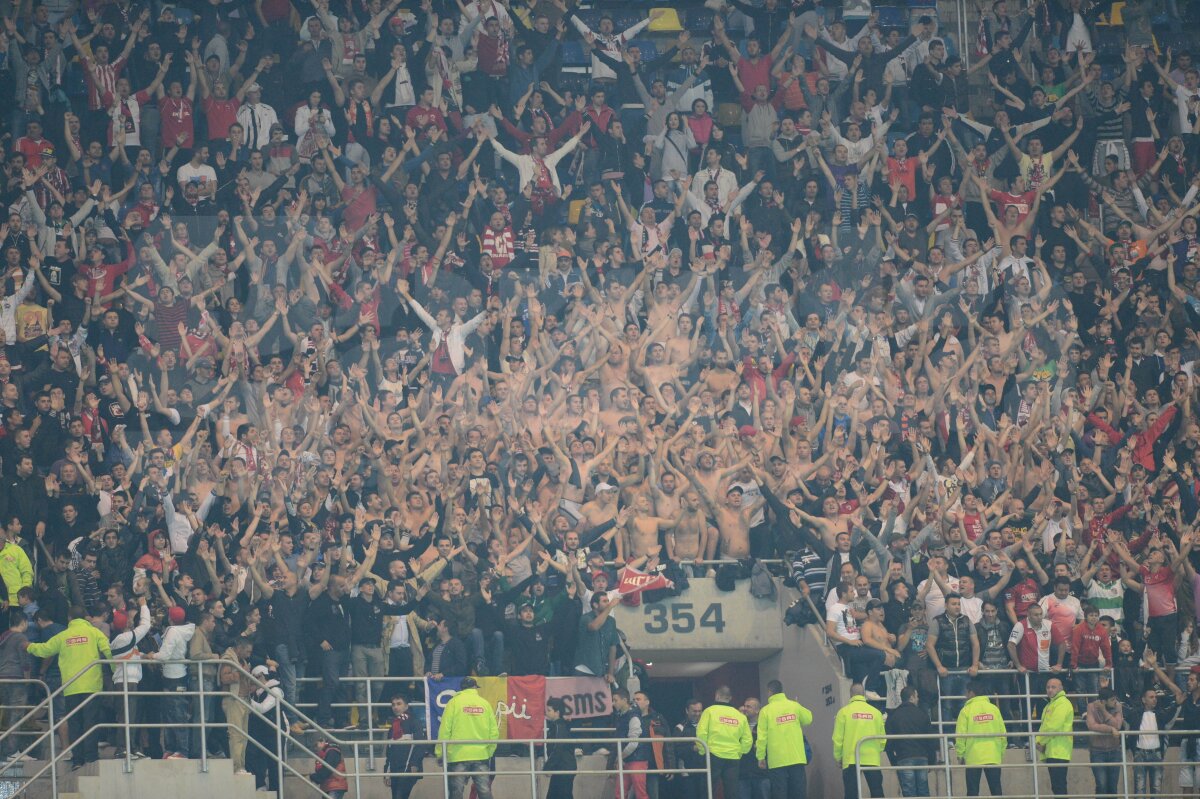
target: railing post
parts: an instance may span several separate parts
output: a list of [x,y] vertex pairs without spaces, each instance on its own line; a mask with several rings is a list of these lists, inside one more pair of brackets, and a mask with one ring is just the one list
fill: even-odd
[[616,744],[617,782],[615,794],[620,799],[627,799],[624,788],[624,775],[621,740],[617,738]]
[[55,720],[53,697],[54,692],[45,684],[47,695],[48,723],[49,752],[50,756],[50,771],[52,794],[55,798],[59,795],[57,781],[57,765],[56,742],[57,732]]
[[449,784],[449,778],[448,755],[446,746],[444,744],[439,746],[442,749],[440,761],[444,786],[444,796],[450,797]]
[[358,799],[362,799],[361,776],[359,742],[356,741],[352,743],[355,764],[354,769],[355,797]]
[[125,727],[124,733],[125,743],[124,770],[126,774],[132,772],[132,721],[130,717],[130,701],[128,687],[128,660],[122,670],[123,677],[122,684],[122,696]]
[[1031,783],[1033,796],[1039,796],[1039,762],[1032,713],[1032,698],[1030,692],[1030,679],[1028,670],[1025,674],[1025,694],[1027,709],[1030,759],[1032,766],[1032,774]]
[[531,799],[537,799],[538,793],[537,782],[536,753],[533,738],[528,741],[529,746],[530,768],[530,775]]
[[1121,775],[1122,793],[1123,799],[1130,799],[1130,792],[1127,753],[1125,746],[1126,742],[1124,734],[1119,732],[1119,736],[1121,756]]
[[284,762],[285,756],[283,738],[283,724],[282,703],[283,699],[281,696],[275,704],[276,728],[276,738],[277,756],[276,763],[278,784],[277,787],[277,796],[283,797],[284,793]]
[[366,721],[368,736],[368,769],[374,772],[375,766],[374,762],[375,756],[373,744],[374,728],[372,706],[373,708],[372,676],[366,674]]
[[208,773],[207,737],[206,730],[206,699],[203,670],[204,664],[202,660],[196,663],[198,671],[198,683],[200,739],[200,745],[201,773]]
[[945,793],[947,797],[953,796],[952,785],[952,770],[951,755],[952,747],[950,746],[948,734],[943,729],[940,733],[942,746],[946,780]]
[[713,799],[714,794],[713,789],[711,767],[711,753],[706,743],[704,747],[706,766],[707,799]]

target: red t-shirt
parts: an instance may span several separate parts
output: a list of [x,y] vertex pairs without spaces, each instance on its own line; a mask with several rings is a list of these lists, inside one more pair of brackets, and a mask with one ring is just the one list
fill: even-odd
[[765,55],[760,57],[756,63],[744,57],[740,58],[737,65],[738,76],[744,86],[744,95],[752,96],[756,88],[761,85],[771,87],[771,72],[773,64],[770,56]]
[[1151,618],[1166,616],[1177,612],[1177,606],[1174,587],[1174,571],[1165,565],[1156,572],[1152,573],[1147,566],[1143,565],[1140,570],[1148,605],[1148,613]]
[[1017,619],[1022,620],[1027,616],[1028,608],[1038,603],[1041,597],[1040,587],[1034,579],[1028,578],[1014,585],[1005,592],[1005,602],[1013,601]]
[[178,135],[182,133],[186,137],[180,146],[190,149],[194,146],[194,107],[192,101],[185,96],[179,98],[165,97],[159,100],[161,136],[164,149],[169,149],[174,146]]
[[222,140],[228,137],[229,127],[235,122],[240,103],[236,98],[229,98],[225,100],[218,100],[211,96],[203,100],[202,106],[207,122],[208,141]]

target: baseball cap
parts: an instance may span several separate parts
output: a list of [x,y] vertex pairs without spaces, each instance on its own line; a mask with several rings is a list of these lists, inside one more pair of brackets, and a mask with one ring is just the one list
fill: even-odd
[[596,487],[596,492],[611,491],[615,491],[618,489],[616,487],[606,482],[600,482]]
[[269,674],[269,668],[264,665],[258,665],[253,668],[251,672],[252,676],[265,676]]
[[112,627],[118,631],[123,631],[127,625],[128,617],[126,613],[122,611],[114,611],[112,621]]

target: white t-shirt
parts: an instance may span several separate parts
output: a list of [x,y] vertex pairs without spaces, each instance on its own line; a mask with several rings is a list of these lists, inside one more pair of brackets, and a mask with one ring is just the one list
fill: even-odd
[[[932,624],[934,618],[945,612],[945,597],[940,587],[930,577],[920,583],[918,587],[919,594],[927,583],[931,583],[928,594],[926,594],[925,603],[927,621]],[[957,592],[959,588],[959,579],[948,575],[944,579],[953,592]]]
[[204,164],[194,167],[190,162],[181,166],[177,171],[177,182],[182,186],[191,183],[197,184],[200,188],[202,194],[207,194],[211,186],[215,186],[217,179],[215,171],[211,166]]
[[840,602],[836,602],[829,606],[827,613],[827,621],[835,621],[837,634],[847,641],[861,640],[861,633],[858,623],[847,604]]

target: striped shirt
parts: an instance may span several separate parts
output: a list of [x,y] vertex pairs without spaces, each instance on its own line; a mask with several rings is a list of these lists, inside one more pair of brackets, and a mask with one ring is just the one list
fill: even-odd
[[91,57],[84,57],[85,73],[85,80],[88,91],[88,106],[90,110],[100,110],[104,108],[103,100],[108,95],[116,97],[116,83],[127,62],[127,58],[123,56],[105,65],[96,64]]
[[1123,620],[1123,600],[1125,588],[1120,579],[1115,580],[1106,584],[1094,578],[1087,588],[1086,597],[1089,602],[1098,608],[1101,616],[1109,616],[1119,623]]

